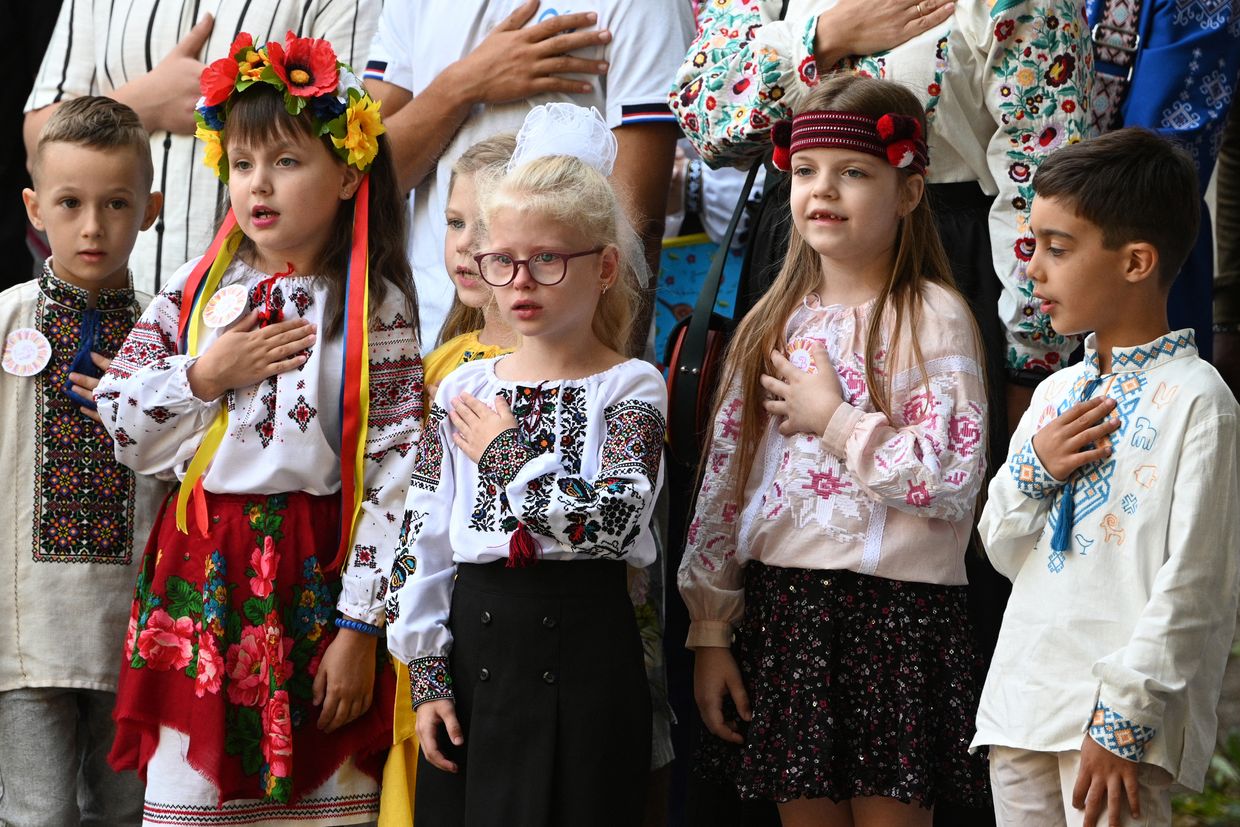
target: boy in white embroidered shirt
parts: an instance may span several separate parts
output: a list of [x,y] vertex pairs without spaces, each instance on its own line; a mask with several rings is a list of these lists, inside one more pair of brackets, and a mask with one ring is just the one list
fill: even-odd
[[994,566],[1014,583],[981,703],[973,747],[989,745],[997,821],[1007,825],[1171,824],[1171,785],[1200,789],[1212,750],[1221,679],[1235,624],[1238,581],[1237,403],[1215,370],[1197,355],[1193,330],[1168,331],[1166,303],[1169,288],[1197,234],[1198,186],[1192,163],[1184,153],[1149,131],[1126,129],[1055,152],[1037,172],[1031,222],[1037,248],[1027,270],[1037,297],[1060,335],[1093,331],[1085,341],[1085,359],[1041,382],[1011,442],[1008,465],[993,480],[979,529]]

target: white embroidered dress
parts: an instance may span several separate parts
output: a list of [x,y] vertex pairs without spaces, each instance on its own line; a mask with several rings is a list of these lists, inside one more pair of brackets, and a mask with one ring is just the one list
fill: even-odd
[[[452,695],[445,677],[453,637],[448,625],[456,563],[484,563],[508,558],[510,537],[519,520],[530,530],[544,560],[602,559],[623,560],[640,569],[655,561],[655,544],[648,527],[663,474],[661,463],[665,428],[666,392],[661,373],[647,362],[632,359],[587,378],[530,382],[503,380],[495,375],[496,358],[463,365],[442,381],[429,414],[426,433],[410,485],[388,603],[388,637],[391,654],[410,665],[413,704]],[[519,425],[494,439],[476,465],[455,447],[446,406],[463,391],[488,402],[501,392],[510,402]]]
[[716,418],[705,471],[677,580],[691,618],[688,646],[730,646],[734,628],[744,613],[743,565],[751,559],[772,566],[814,569],[841,569],[898,580],[951,585],[965,584],[964,552],[970,536],[975,499],[982,482],[985,462],[985,394],[970,312],[958,297],[932,284],[925,289],[918,336],[929,382],[927,389],[913,360],[907,334],[900,337],[892,360],[890,331],[884,334],[883,368],[896,370],[890,399],[896,422],[875,409],[865,382],[864,341],[874,301],[858,306],[820,305],[813,296],[795,310],[786,326],[786,349],[794,366],[813,372],[812,349],[824,345],[843,385],[845,402],[834,414],[823,437],[779,435],[774,421],[769,422],[746,482],[744,503],[733,498],[731,476],[742,401],[740,388],[731,387]]

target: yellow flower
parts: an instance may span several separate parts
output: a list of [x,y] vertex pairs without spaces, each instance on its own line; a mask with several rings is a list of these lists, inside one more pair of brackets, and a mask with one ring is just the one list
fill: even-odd
[[223,150],[218,132],[204,127],[200,126],[196,129],[195,137],[204,142],[204,156],[203,163],[218,175],[219,165],[223,156]]
[[299,605],[303,607],[313,607],[315,602],[314,595],[309,589],[302,592],[299,602]]
[[253,49],[249,49],[245,54],[242,60],[238,61],[238,70],[240,75],[251,80],[258,80],[262,72],[263,68],[270,63],[263,54]]
[[307,639],[314,643],[319,640],[322,634],[322,630],[320,626],[317,625],[312,627],[306,634]]
[[347,130],[344,139],[332,137],[332,142],[338,148],[348,149],[347,163],[361,170],[368,168],[378,151],[377,137],[386,131],[379,114],[380,102],[367,96],[351,102],[348,107],[346,120]]
[[1033,85],[1036,80],[1036,74],[1033,69],[1026,67],[1020,69],[1016,75],[1016,81],[1020,86],[1025,87]]

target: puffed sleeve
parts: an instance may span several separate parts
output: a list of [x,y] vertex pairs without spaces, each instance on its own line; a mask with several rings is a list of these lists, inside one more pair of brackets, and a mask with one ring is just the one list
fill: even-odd
[[988,559],[998,572],[1013,582],[1045,529],[1055,497],[1066,481],[1055,479],[1043,466],[1032,445],[1032,436],[1056,416],[1056,410],[1048,396],[1048,390],[1056,382],[1044,381],[1035,389],[1030,406],[1024,413],[1011,439],[1006,463],[994,476],[989,486],[987,501],[980,518],[978,528]]
[[[662,458],[665,431],[666,389],[662,376],[653,366],[636,361],[599,391],[590,415],[600,415],[604,428],[597,470],[593,475],[567,473],[556,452],[543,452],[525,442],[515,427],[500,434],[486,447],[478,462],[479,474],[504,489],[513,515],[533,533],[553,539],[560,548],[588,556],[609,559],[625,559],[641,533],[647,530],[663,475]],[[585,457],[582,464],[583,472],[593,458]]]
[[754,158],[769,146],[769,130],[775,121],[789,117],[817,79],[814,46],[817,17],[779,20],[781,0],[718,0],[702,4],[698,20],[698,31],[677,74],[668,101],[685,134],[710,166],[739,165]]
[[822,437],[821,448],[846,463],[848,470],[869,496],[883,504],[918,516],[955,521],[970,517],[985,473],[986,396],[980,360],[968,309],[957,298],[922,310],[918,334],[925,372],[911,357],[912,348],[905,336],[900,351],[903,357],[890,388],[892,419],[882,412],[866,412],[845,402],[834,413]]
[[979,87],[995,127],[987,142],[987,163],[998,189],[989,220],[993,265],[1004,287],[998,311],[1007,335],[1007,366],[1014,369],[1058,369],[1075,348],[1078,341],[1055,334],[1047,316],[1032,297],[1033,285],[1025,271],[1035,245],[1028,218],[1034,195],[1032,181],[1040,163],[1059,146],[1091,136],[1087,115],[1092,79],[1092,48],[1081,0],[1000,0],[994,3],[970,2],[968,14],[956,13],[968,40],[977,51],[976,63],[961,56],[962,62],[974,67],[976,74],[959,79]]
[[403,307],[403,296],[383,302],[369,336],[369,417],[363,463],[363,500],[351,555],[342,577],[342,591],[336,607],[344,614],[374,624],[383,616],[384,599],[388,590],[397,530],[397,516],[402,510],[422,428],[423,404],[423,372],[416,331]]
[[412,706],[433,700],[453,697],[447,659],[453,642],[448,623],[456,568],[449,535],[455,490],[452,444],[442,388],[429,412],[412,471],[391,574],[390,591],[387,601],[387,637],[390,653],[409,668]]
[[677,579],[680,592],[688,610],[691,621],[686,646],[690,648],[710,646],[729,647],[732,641],[733,628],[743,615],[744,599],[742,568],[736,557],[740,506],[733,492],[732,473],[742,402],[739,383],[735,381],[729,388],[715,416],[711,441]]
[[179,269],[165,289],[151,302],[131,331],[96,389],[95,398],[102,422],[113,438],[117,460],[139,473],[151,475],[172,470],[192,458],[204,433],[219,412],[221,400],[203,401],[192,394],[187,374],[195,359],[180,352],[177,331],[184,282],[196,263],[196,258]]
[[1089,730],[1091,738],[1112,752],[1131,761],[1141,761],[1146,744],[1161,730],[1168,699],[1185,693],[1202,666],[1202,653],[1224,651],[1217,643],[1220,634],[1230,641],[1236,616],[1240,569],[1238,520],[1217,518],[1235,509],[1240,496],[1240,479],[1237,468],[1237,418],[1233,412],[1210,416],[1205,412],[1188,420],[1196,423],[1184,438],[1172,491],[1171,519],[1166,532],[1166,558],[1154,579],[1150,594],[1126,645],[1097,661],[1092,671],[1099,684],[1098,698]]

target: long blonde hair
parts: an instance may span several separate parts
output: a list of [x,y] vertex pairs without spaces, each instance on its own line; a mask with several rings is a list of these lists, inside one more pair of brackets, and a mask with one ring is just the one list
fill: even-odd
[[641,245],[611,184],[600,172],[574,156],[559,155],[535,158],[509,173],[494,185],[479,188],[484,234],[489,219],[498,209],[507,208],[536,213],[573,228],[597,245],[615,246],[619,250],[618,273],[614,283],[599,298],[592,324],[593,333],[606,346],[622,354],[627,353],[632,325],[641,300],[639,268],[644,266]]
[[[451,168],[447,192],[449,199],[459,177],[476,175],[479,171],[504,165],[512,156],[516,144],[515,133],[501,133],[476,143],[463,152]],[[460,335],[482,329],[485,324],[484,308],[474,308],[464,304],[454,290],[453,302],[439,333],[437,346]]]
[[[731,478],[734,495],[740,500],[767,421],[759,379],[763,373],[774,375],[770,352],[785,349],[785,326],[795,307],[820,286],[822,269],[819,255],[793,227],[790,233],[789,248],[781,270],[769,289],[740,322],[726,352],[722,380],[716,393],[715,412],[719,411],[728,390],[735,381],[741,389],[740,425]],[[891,417],[891,370],[880,371],[878,355],[881,350],[884,321],[894,315],[893,331],[907,331],[923,381],[928,382],[918,339],[921,294],[927,283],[939,284],[955,293],[954,280],[925,195],[914,209],[899,222],[893,268],[875,302],[865,336],[865,381],[876,409]],[[877,118],[890,112],[917,118],[925,135],[925,113],[915,95],[896,83],[857,76],[839,76],[823,82],[806,100],[800,111],[833,111],[857,113]],[[901,170],[902,175],[916,174]]]

